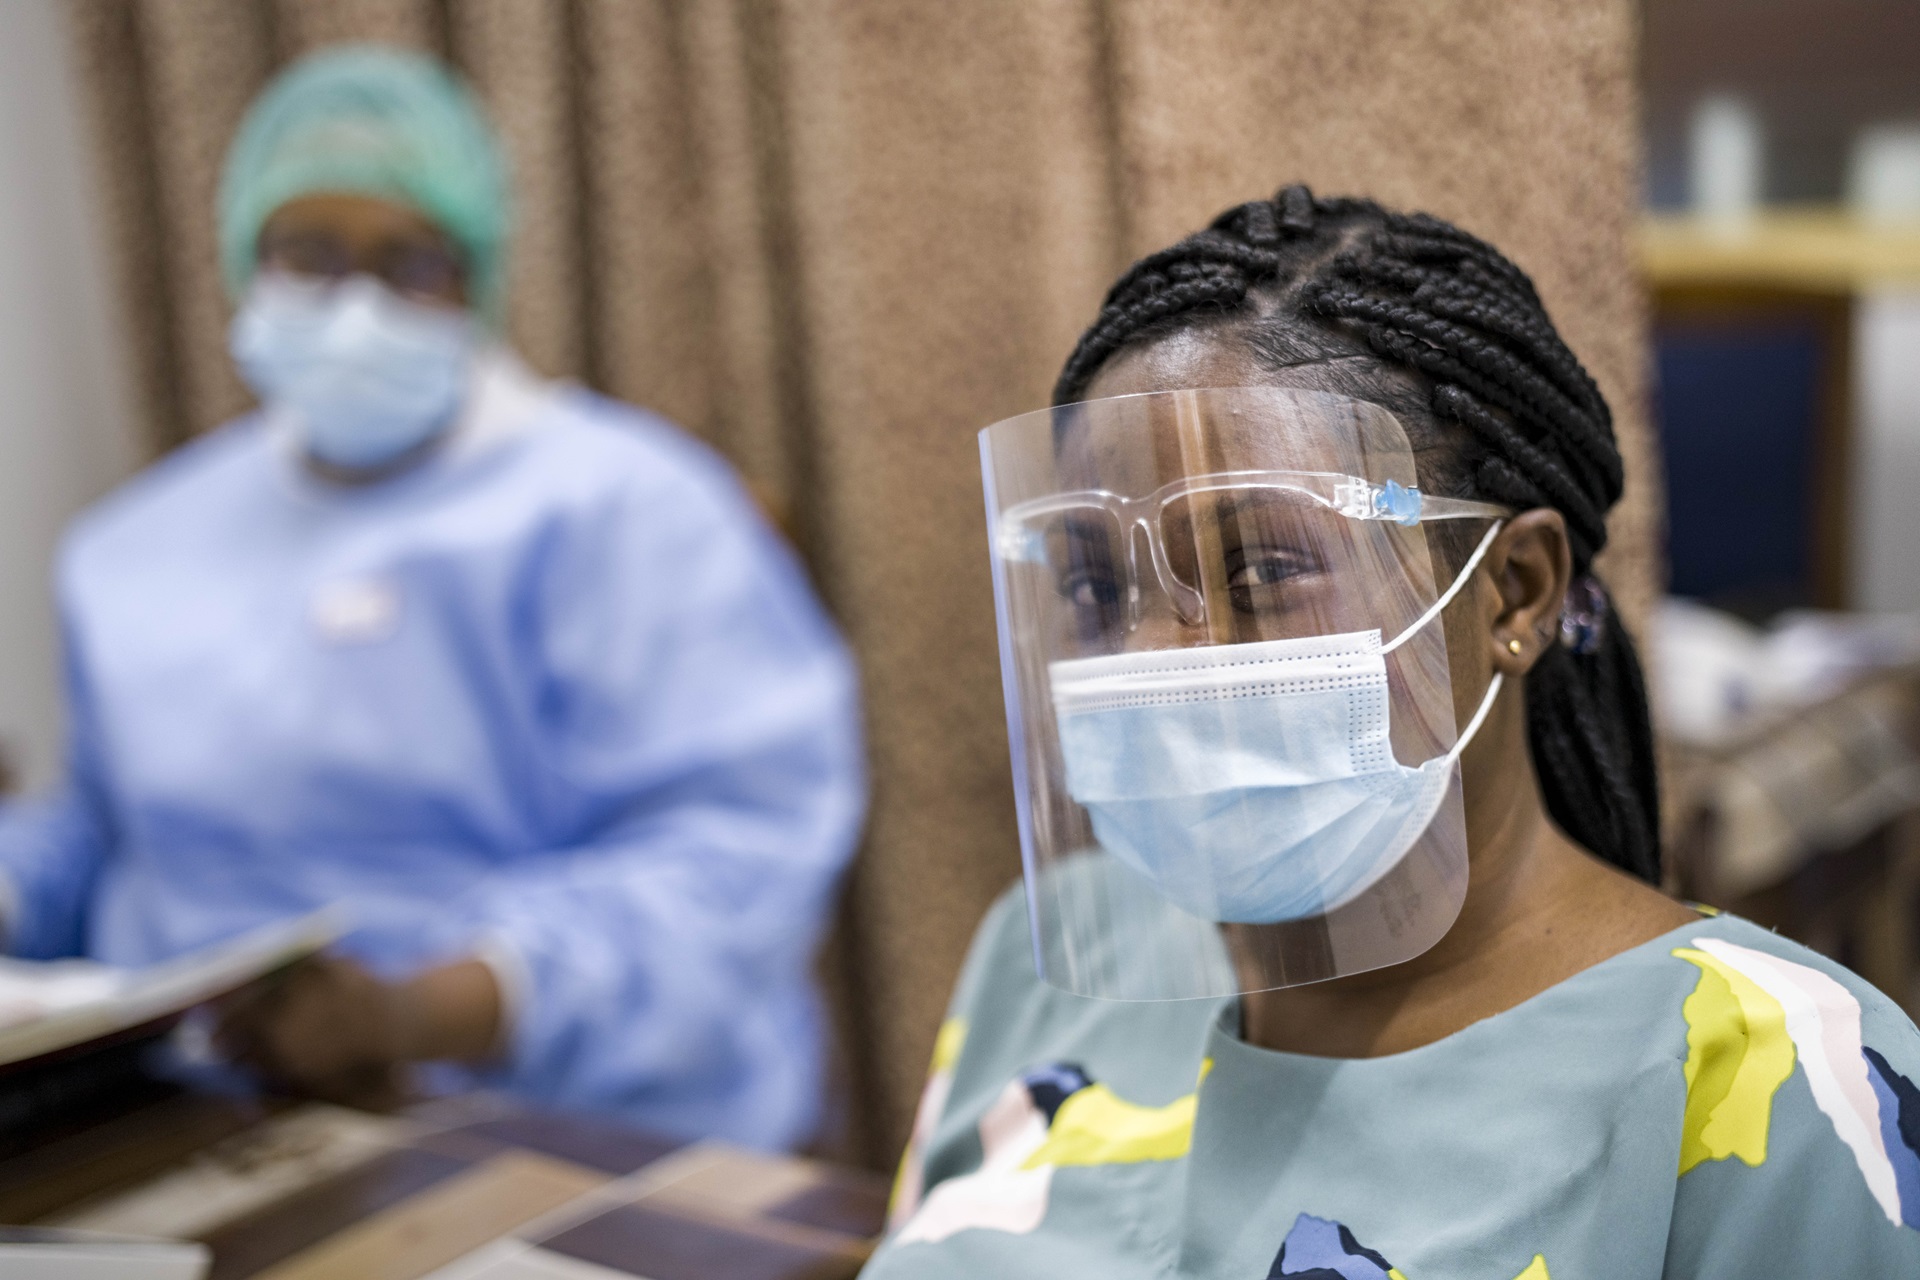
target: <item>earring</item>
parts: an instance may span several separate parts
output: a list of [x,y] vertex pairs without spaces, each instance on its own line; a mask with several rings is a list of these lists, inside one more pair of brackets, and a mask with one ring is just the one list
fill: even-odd
[[1507,643],[1507,647],[1510,653],[1517,656],[1521,654],[1523,650],[1523,646],[1521,640],[1517,638],[1510,638]]

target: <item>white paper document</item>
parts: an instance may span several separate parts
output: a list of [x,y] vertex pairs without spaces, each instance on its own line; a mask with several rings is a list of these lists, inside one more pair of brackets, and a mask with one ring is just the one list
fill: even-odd
[[0,1227],[0,1275],[10,1280],[203,1280],[212,1258],[205,1245],[41,1228]]
[[325,911],[260,928],[228,941],[147,968],[127,969],[76,959],[40,962],[0,958],[0,1066],[28,1059],[184,1011],[325,947],[340,933],[337,914]]

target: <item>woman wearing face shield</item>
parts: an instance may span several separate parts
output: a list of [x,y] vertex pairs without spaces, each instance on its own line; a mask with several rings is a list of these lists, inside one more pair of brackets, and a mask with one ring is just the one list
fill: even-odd
[[720,460],[666,422],[529,373],[498,335],[508,226],[503,161],[475,102],[438,64],[394,52],[347,47],[300,62],[268,88],[239,129],[220,190],[223,263],[240,302],[230,345],[262,409],[181,448],[79,521],[57,569],[71,684],[71,777],[61,794],[0,819],[7,943],[14,954],[148,964],[320,906],[337,906],[347,932],[336,952],[235,1003],[218,1034],[229,1051],[284,1087],[356,1097],[418,1062],[430,1087],[493,1086],[550,1107],[604,1110],[656,1129],[778,1146],[804,1139],[816,1113],[821,1035],[809,964],[836,877],[851,852],[864,802],[854,671],[797,563]]
[[1838,965],[1743,921],[1663,897],[1652,737],[1637,658],[1593,566],[1623,477],[1605,400],[1553,327],[1526,275],[1490,246],[1441,221],[1294,188],[1226,211],[1208,229],[1138,263],[1116,284],[1059,377],[1054,407],[982,431],[982,458],[1027,888],[987,916],[958,984],[871,1276],[1524,1277],[1920,1275],[1920,1034],[1893,1003]]

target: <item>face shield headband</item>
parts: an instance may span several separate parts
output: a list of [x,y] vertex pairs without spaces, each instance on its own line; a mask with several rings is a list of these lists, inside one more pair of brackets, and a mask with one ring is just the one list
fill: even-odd
[[[1309,391],[1231,388],[1129,397],[1072,406],[1064,430],[1059,415],[1028,415],[982,433],[998,609],[1036,959],[1047,980],[1083,994],[1140,999],[1207,996],[1318,980],[1409,959],[1446,932],[1465,893],[1464,825],[1455,762],[1500,692],[1497,673],[1457,733],[1440,614],[1472,578],[1507,513],[1503,507],[1423,494],[1400,425],[1381,407]],[[1458,573],[1437,591],[1425,530],[1458,518],[1491,521]]]

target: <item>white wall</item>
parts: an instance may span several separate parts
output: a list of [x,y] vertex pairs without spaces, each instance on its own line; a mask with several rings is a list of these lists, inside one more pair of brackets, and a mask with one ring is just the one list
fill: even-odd
[[0,0],[0,740],[31,786],[43,785],[58,774],[61,708],[56,631],[48,582],[48,566],[60,530],[71,515],[127,473],[139,460],[127,372],[109,291],[105,238],[97,212],[79,94],[69,59],[58,0]]
[[1855,308],[1855,438],[1853,442],[1852,584],[1851,603],[1862,610],[1920,610],[1920,292],[1888,289],[1863,295]]

